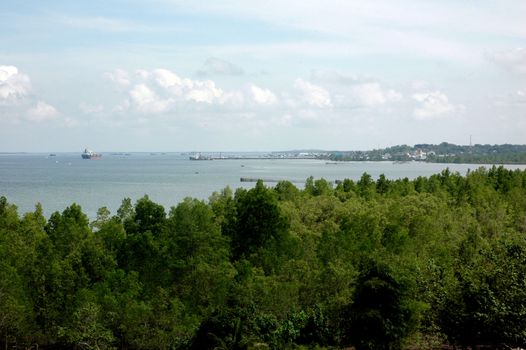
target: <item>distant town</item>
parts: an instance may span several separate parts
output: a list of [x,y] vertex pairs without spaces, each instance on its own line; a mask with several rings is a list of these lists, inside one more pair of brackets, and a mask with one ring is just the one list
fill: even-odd
[[526,164],[526,145],[513,145],[509,144],[497,145],[482,144],[468,145],[457,145],[444,142],[437,145],[431,144],[417,144],[413,146],[401,145],[386,148],[367,151],[337,151],[329,152],[324,156],[327,159],[335,161],[393,161],[397,162],[416,161],[444,163],[503,164]]

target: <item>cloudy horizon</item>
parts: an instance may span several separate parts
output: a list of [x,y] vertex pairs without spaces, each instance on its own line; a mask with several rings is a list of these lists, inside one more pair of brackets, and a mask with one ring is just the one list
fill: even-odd
[[483,144],[526,143],[526,25],[526,3],[519,1],[398,1],[377,0],[365,2],[330,0],[260,2],[228,0],[210,2],[200,1],[159,0],[148,2],[113,0],[80,4],[65,1],[10,3],[0,5],[0,152],[31,151],[77,151],[88,147],[102,151],[274,151],[292,149],[364,150],[403,144],[453,142],[458,144],[479,143]]

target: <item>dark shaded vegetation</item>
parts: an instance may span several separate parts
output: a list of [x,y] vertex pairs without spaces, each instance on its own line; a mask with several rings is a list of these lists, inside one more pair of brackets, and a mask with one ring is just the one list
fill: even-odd
[[269,189],[259,181],[253,189],[224,190],[213,194],[208,202],[188,198],[168,211],[145,196],[134,204],[126,198],[114,217],[103,207],[91,224],[79,206],[74,204],[46,220],[38,204],[34,212],[19,216],[16,207],[0,197],[0,347],[100,349],[115,348],[142,349],[254,349],[333,348],[379,349],[434,348],[447,344],[465,348],[482,344],[500,348],[526,346],[526,172],[495,167],[470,172],[464,176],[447,170],[427,178],[388,180],[384,175],[375,180],[365,173],[359,181],[345,180],[334,187],[325,180],[308,178],[303,191],[284,181]]

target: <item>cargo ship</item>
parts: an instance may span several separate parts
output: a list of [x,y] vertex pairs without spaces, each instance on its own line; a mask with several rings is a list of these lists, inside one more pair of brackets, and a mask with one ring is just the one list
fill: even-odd
[[96,160],[101,158],[102,156],[103,155],[93,152],[93,151],[86,148],[82,154],[83,155],[81,155],[83,159],[87,159]]

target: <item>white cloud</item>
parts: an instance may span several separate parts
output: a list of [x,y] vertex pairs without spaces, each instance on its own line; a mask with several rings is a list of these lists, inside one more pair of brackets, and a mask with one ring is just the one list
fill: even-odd
[[331,107],[332,105],[331,98],[329,92],[323,88],[317,85],[311,83],[300,78],[295,80],[294,87],[300,91],[302,100],[307,104],[313,106],[322,108],[325,107]]
[[147,70],[139,69],[140,70],[136,70],[135,73],[136,77],[137,77],[142,80],[147,80],[150,74]]
[[242,91],[227,91],[222,94],[218,100],[221,105],[226,105],[231,106],[237,108],[242,108],[244,104],[246,99]]
[[268,89],[261,88],[257,86],[253,85],[250,86],[250,90],[253,100],[258,104],[265,105],[269,105],[274,104],[277,102],[277,98],[275,94],[271,91]]
[[329,87],[328,91],[332,104],[337,107],[377,107],[389,103],[401,101],[404,97],[401,93],[393,89],[386,89],[377,81],[370,77],[360,77],[333,71],[316,70],[311,73],[312,80],[323,82]]
[[367,107],[372,107],[385,104],[389,102],[397,102],[402,100],[402,94],[396,91],[391,89],[385,90],[381,87],[379,83],[367,83],[354,86],[351,93],[353,98],[360,104]]
[[32,95],[32,89],[30,79],[26,74],[20,73],[17,67],[13,66],[0,66],[0,107],[4,107],[0,110],[0,114],[8,116],[5,120],[16,123],[24,119],[33,122],[40,122],[52,120],[58,118],[58,113],[55,107],[41,100],[35,101]]
[[58,115],[57,110],[52,106],[42,101],[38,101],[36,107],[30,108],[27,112],[27,119],[31,121],[40,122],[56,119]]
[[28,76],[19,72],[16,66],[0,66],[0,105],[8,105],[16,103],[20,99],[28,94],[31,89],[31,85],[30,80]]
[[17,67],[13,66],[0,66],[0,82],[6,81],[11,77],[18,74],[18,70]]
[[221,104],[229,102],[239,102],[238,96],[234,93],[226,93],[221,89],[217,87],[214,81],[210,80],[194,80],[181,77],[175,73],[167,69],[156,69],[151,71],[141,70],[137,70],[135,75],[131,76],[124,70],[117,69],[112,73],[108,73],[106,76],[119,87],[123,88],[130,101],[129,105],[125,102],[114,108],[115,111],[123,111],[131,107],[140,112],[151,113],[160,113],[168,111],[178,105],[182,105],[186,102],[190,102],[210,104]]
[[[197,128],[202,126],[222,128],[234,127],[239,128],[264,127],[272,129],[273,125],[311,127],[329,122],[333,125],[348,125],[351,120],[355,123],[365,120],[378,120],[394,113],[401,113],[408,108],[407,104],[395,104],[405,98],[398,89],[387,87],[371,78],[360,78],[342,74],[316,75],[321,80],[325,79],[323,84],[314,83],[301,77],[294,80],[279,92],[251,83],[235,88],[225,89],[213,80],[189,79],[168,69],[164,69],[140,70],[132,74],[120,74],[130,79],[130,85],[123,92],[123,99],[112,109],[117,115],[126,112],[127,120],[146,123],[152,118],[166,125],[182,125],[190,123]],[[416,119],[429,119],[445,117],[461,111],[464,107],[452,104],[446,95],[439,91],[422,92],[410,95],[410,100],[416,103],[414,113]]]
[[181,97],[185,91],[188,91],[193,85],[192,81],[188,79],[184,79],[180,77],[176,74],[166,69],[156,69],[151,73],[145,72],[141,74],[141,78],[145,77],[146,78],[151,77],[155,82],[157,86],[161,91],[174,97]]
[[428,120],[446,117],[452,114],[452,113],[461,111],[465,108],[461,105],[456,106],[450,103],[448,97],[443,93],[439,91],[432,92],[418,93],[412,95],[413,99],[418,102],[418,107],[414,108],[413,115],[417,120]]
[[522,48],[517,48],[515,49],[497,52],[491,55],[490,58],[492,61],[498,64],[508,70],[514,73],[521,74],[526,74],[526,49]]
[[191,82],[191,87],[187,93],[186,91],[185,98],[188,100],[199,102],[203,102],[211,104],[220,98],[224,91],[216,87],[214,82],[210,80],[202,81],[196,81]]
[[130,85],[131,81],[128,72],[124,70],[120,69],[116,69],[112,72],[109,72],[104,74],[105,78],[116,84],[119,88],[124,88]]
[[[172,72],[166,69],[157,69],[152,72],[155,80],[161,87],[165,88],[169,88],[175,86],[183,86],[183,80],[179,76]],[[150,75],[145,71],[141,71],[141,77],[147,77]]]
[[202,102],[210,104],[214,102],[223,95],[223,91],[215,86],[215,82],[211,80],[193,80],[186,78],[181,78],[176,74],[166,69],[157,69],[152,72],[155,81],[163,91],[173,97],[182,97],[186,100],[198,102]]
[[133,105],[141,112],[152,113],[158,113],[166,111],[170,106],[171,101],[162,99],[157,96],[154,91],[144,84],[137,84],[129,91],[129,95]]

